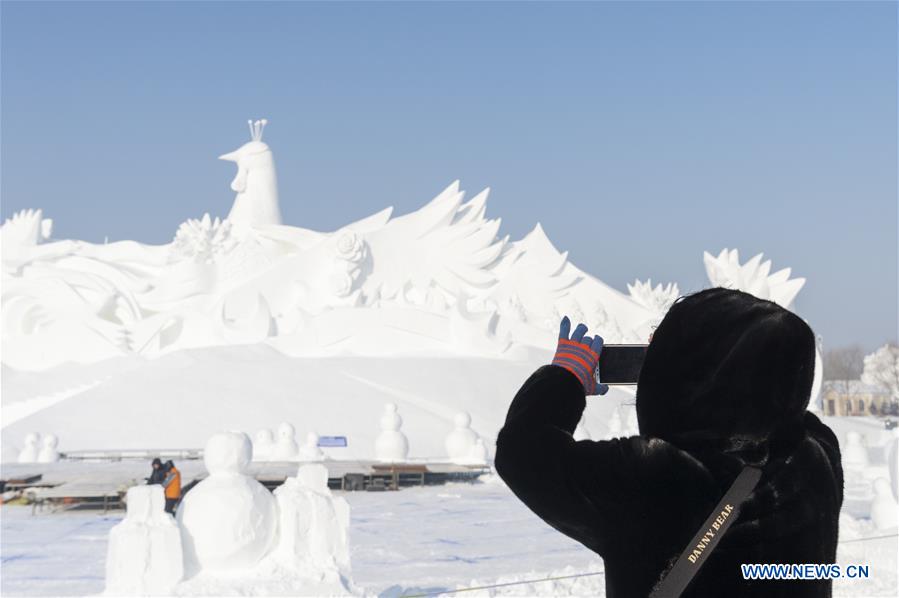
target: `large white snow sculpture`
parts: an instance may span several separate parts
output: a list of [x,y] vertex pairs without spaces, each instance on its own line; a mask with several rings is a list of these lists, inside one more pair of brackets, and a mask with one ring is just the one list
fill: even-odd
[[211,437],[204,448],[204,463],[210,475],[186,493],[177,513],[182,532],[186,572],[191,574],[203,571],[237,571],[251,569],[263,558],[272,546],[276,536],[277,510],[275,500],[267,489],[244,472],[252,458],[252,446],[248,435],[238,432],[222,432]]
[[[538,224],[520,240],[502,235],[500,218],[488,216],[488,189],[470,196],[454,181],[417,211],[395,215],[391,207],[325,232],[279,223],[276,176],[271,149],[261,141],[262,121],[252,127],[253,140],[229,157],[238,161],[237,196],[230,218],[208,206],[172,231],[172,242],[156,246],[128,240],[102,244],[50,238],[50,222],[38,211],[23,212],[3,225],[0,337],[3,365],[18,371],[45,371],[71,362],[115,369],[113,384],[83,393],[4,423],[4,433],[19,440],[32,429],[56,429],[57,421],[67,421],[66,448],[146,448],[164,437],[179,445],[194,446],[222,427],[257,429],[288,418],[318,429],[336,426],[357,439],[347,456],[372,458],[372,422],[343,426],[339,416],[315,408],[317,396],[284,402],[296,385],[282,391],[273,384],[220,419],[203,417],[212,394],[220,400],[222,388],[211,383],[184,398],[182,418],[165,417],[173,402],[143,399],[172,393],[166,376],[143,376],[142,392],[128,398],[149,410],[140,431],[97,437],[92,424],[101,414],[113,429],[124,430],[134,413],[131,402],[112,399],[111,385],[131,383],[127,369],[167,368],[184,359],[210,367],[221,358],[236,366],[220,378],[246,371],[245,381],[261,374],[250,363],[258,357],[281,362],[282,384],[288,384],[284,357],[326,358],[302,380],[304,386],[364,401],[371,381],[384,374],[357,376],[357,371],[382,358],[420,370],[398,369],[371,398],[379,403],[402,400],[409,438],[422,455],[443,455],[443,428],[460,409],[473,412],[483,430],[498,429],[506,412],[495,404],[526,371],[548,361],[562,314],[586,323],[611,343],[644,343],[676,287],[637,283],[629,296],[576,267]],[[481,369],[486,359],[504,360],[492,378],[458,391],[433,387]],[[741,268],[738,279],[777,298],[790,288],[771,278],[763,285]],[[595,412],[586,424],[598,436],[608,428]],[[16,381],[4,378],[3,408],[8,407]],[[422,428],[436,423],[438,432],[423,442]],[[87,411],[84,417],[70,418],[74,405]]]
[[235,151],[219,156],[219,159],[235,162],[238,167],[238,172],[231,184],[231,190],[238,192],[227,219],[235,224],[252,226],[269,225],[278,225],[282,223],[278,198],[277,181],[272,151],[262,140],[263,129],[267,123],[266,119],[249,121],[251,140]]
[[164,511],[165,501],[162,487],[157,485],[131,487],[126,494],[126,518],[110,530],[106,564],[106,595],[114,596],[159,595],[170,595],[175,586],[183,577],[183,559],[181,537],[178,525],[172,517]]
[[387,403],[380,421],[381,431],[375,441],[375,455],[377,460],[384,462],[401,462],[407,459],[409,448],[408,440],[401,430],[402,419],[395,404]]
[[393,218],[391,208],[327,233],[281,224],[272,150],[261,140],[263,121],[253,122],[251,141],[223,158],[238,162],[238,174],[232,185],[238,193],[229,217],[223,221],[209,214],[183,222],[169,245],[151,246],[129,241],[97,245],[81,241],[46,239],[49,226],[38,211],[25,213],[4,225],[2,335],[4,364],[23,370],[41,370],[69,361],[92,363],[127,354],[154,356],[186,348],[264,342],[291,356],[318,356],[345,353],[386,356],[423,352],[522,358],[527,347],[545,348],[563,312],[603,329],[609,342],[646,340],[655,312],[575,267],[553,246],[539,225],[520,242],[498,236],[500,220],[486,218],[487,189],[468,200],[456,181],[418,211]]
[[279,539],[273,558],[284,568],[317,581],[346,583],[350,575],[350,563],[348,533],[350,522],[350,507],[343,497],[334,497],[328,487],[328,471],[323,465],[309,464],[300,466],[297,476],[289,478],[274,493],[278,504],[279,520]]

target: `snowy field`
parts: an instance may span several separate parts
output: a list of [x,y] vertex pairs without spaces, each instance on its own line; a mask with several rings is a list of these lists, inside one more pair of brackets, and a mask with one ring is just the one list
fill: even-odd
[[[407,489],[397,492],[344,494],[352,506],[351,538],[353,578],[369,595],[404,596],[586,573],[600,574],[571,579],[505,586],[464,595],[604,595],[603,563],[596,555],[548,527],[521,504],[501,482],[494,479],[474,485],[463,484]],[[31,516],[29,507],[3,506],[2,513],[2,580],[0,590],[3,596],[60,596],[97,594],[103,590],[107,536],[110,528],[121,520],[122,513],[72,512]],[[835,582],[836,596],[895,596],[897,592],[897,537],[862,541],[858,539],[881,536],[866,519],[854,520],[845,515],[841,519],[839,563],[869,563],[871,576],[869,580]]]

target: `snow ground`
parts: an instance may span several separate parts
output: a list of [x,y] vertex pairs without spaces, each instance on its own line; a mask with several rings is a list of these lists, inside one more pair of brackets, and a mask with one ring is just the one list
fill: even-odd
[[[440,592],[454,589],[591,572],[603,572],[603,563],[595,554],[549,527],[522,505],[501,482],[488,479],[487,483],[438,486],[380,493],[346,493],[352,509],[351,535],[353,576],[357,585],[373,595],[389,597]],[[110,528],[121,520],[121,512],[107,517],[91,511],[31,516],[29,507],[4,506],[0,509],[2,569],[0,592],[3,596],[61,596],[97,594],[103,590],[107,535]],[[841,544],[839,563],[868,563],[871,568],[871,578],[863,581],[842,581],[834,583],[836,596],[895,596],[897,592],[897,539],[893,538]],[[510,586],[474,593],[482,595],[604,595],[604,577],[595,576]],[[841,541],[882,535],[866,520],[842,518]]]

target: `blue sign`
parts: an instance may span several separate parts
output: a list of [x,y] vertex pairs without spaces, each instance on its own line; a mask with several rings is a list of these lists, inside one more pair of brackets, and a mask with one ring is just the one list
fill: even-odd
[[322,436],[319,438],[318,445],[320,447],[347,447],[347,438],[344,436]]

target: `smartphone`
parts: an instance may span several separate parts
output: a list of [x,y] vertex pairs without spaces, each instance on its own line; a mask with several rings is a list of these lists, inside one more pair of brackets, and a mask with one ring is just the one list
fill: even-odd
[[605,384],[614,385],[633,385],[637,384],[646,353],[648,345],[636,344],[611,344],[602,346],[598,367],[598,381]]

